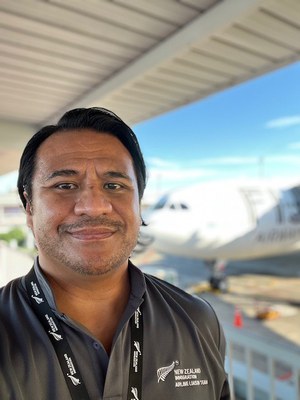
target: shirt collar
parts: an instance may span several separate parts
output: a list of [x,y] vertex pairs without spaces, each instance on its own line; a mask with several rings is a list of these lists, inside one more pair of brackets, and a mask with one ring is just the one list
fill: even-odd
[[[132,300],[134,304],[141,304],[146,288],[146,285],[144,275],[140,269],[138,268],[129,260],[128,265],[130,284],[131,288],[130,297],[130,303]],[[49,305],[52,309],[57,310],[57,308],[52,290],[49,284],[45,275],[40,267],[38,257],[36,257],[34,263],[34,269],[38,280],[45,295],[47,301]]]
[[51,308],[57,310],[57,308],[52,290],[48,282],[46,277],[41,268],[39,262],[38,257],[36,257],[34,263],[34,269],[38,280],[42,290],[50,307]]

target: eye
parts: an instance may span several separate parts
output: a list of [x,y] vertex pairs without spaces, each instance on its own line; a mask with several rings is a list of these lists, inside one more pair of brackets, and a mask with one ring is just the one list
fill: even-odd
[[63,190],[72,190],[77,189],[77,185],[76,185],[72,183],[61,183],[56,185],[55,184],[55,188]]
[[120,184],[111,182],[109,182],[104,185],[105,190],[106,189],[108,189],[114,191],[122,189],[124,187]]

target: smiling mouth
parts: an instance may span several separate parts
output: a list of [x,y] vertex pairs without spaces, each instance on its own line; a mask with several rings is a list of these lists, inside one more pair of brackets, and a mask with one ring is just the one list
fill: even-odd
[[114,235],[116,231],[114,230],[109,229],[105,228],[85,228],[87,229],[82,229],[71,231],[67,231],[67,233],[77,240],[87,241],[100,240],[108,239]]

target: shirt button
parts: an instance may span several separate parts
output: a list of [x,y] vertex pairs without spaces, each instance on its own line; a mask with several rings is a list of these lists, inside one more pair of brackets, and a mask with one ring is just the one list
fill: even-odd
[[93,347],[97,350],[101,349],[100,348],[100,344],[96,342],[93,342]]

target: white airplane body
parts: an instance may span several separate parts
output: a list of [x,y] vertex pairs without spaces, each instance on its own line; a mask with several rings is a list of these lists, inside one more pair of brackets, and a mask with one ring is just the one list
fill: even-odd
[[262,181],[258,182],[227,182],[223,181],[199,184],[170,192],[163,197],[145,213],[144,219],[148,226],[143,228],[141,233],[153,238],[152,246],[160,252],[187,257],[197,258],[211,262],[263,258],[300,251],[300,185],[285,186],[281,187],[277,185]]

